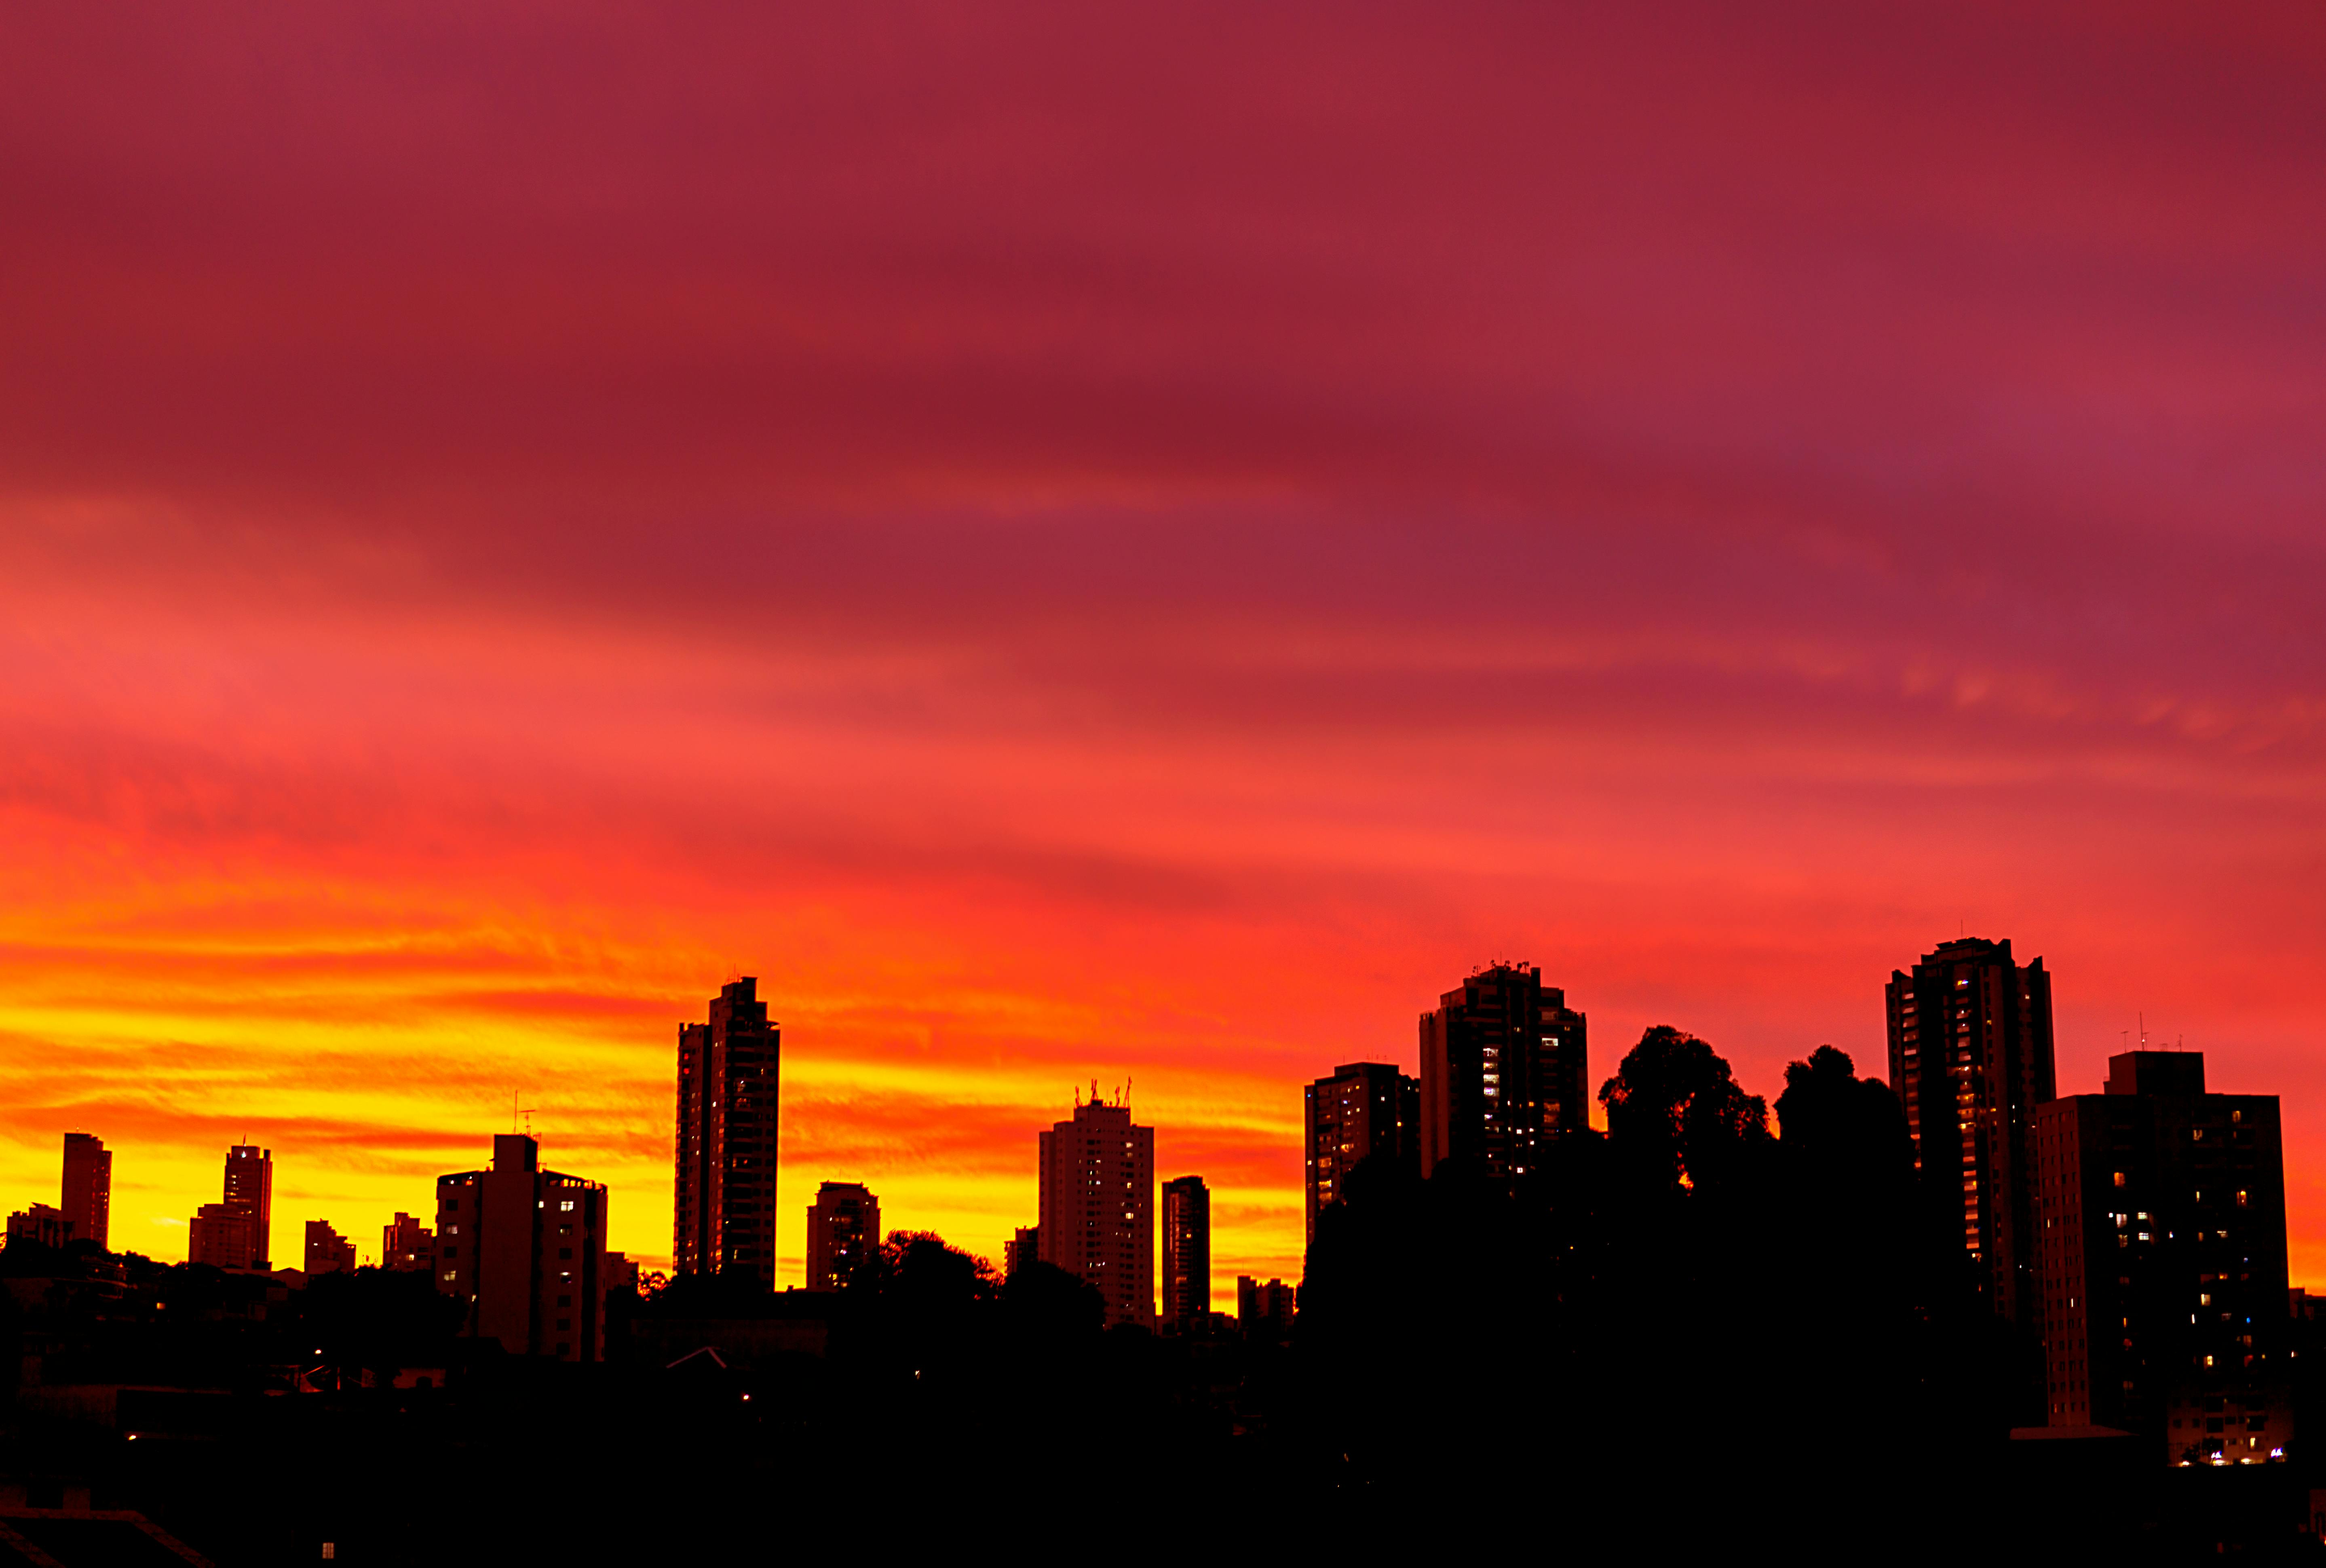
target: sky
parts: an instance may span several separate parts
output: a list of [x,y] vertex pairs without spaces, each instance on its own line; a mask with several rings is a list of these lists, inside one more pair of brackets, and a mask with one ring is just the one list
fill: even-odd
[[1884,1073],[1883,981],[1958,932],[2005,939],[2054,972],[2061,1090],[2089,1093],[2136,1032],[2204,1052],[2213,1089],[2283,1095],[2294,1279],[2326,1285],[2326,23],[2314,5],[1797,4],[715,6],[575,4],[11,7],[0,25],[0,1204],[53,1202],[60,1134],[93,1130],[116,1151],[113,1245],[176,1259],[232,1141],[273,1148],[277,1259],[321,1217],[377,1257],[379,1229],[529,1111],[547,1164],[609,1183],[613,1245],[667,1261],[675,1035],[729,978],[752,974],[783,1028],[783,1282],[795,1282],[815,1183],[867,1181],[887,1221],[990,1254],[1036,1213],[1035,1137],[1095,1081],[1156,1127],[1158,1176],[1202,1174],[1214,1191],[1215,1292],[1301,1267],[1300,1085],[1346,1061],[1417,1062],[1416,1017],[1481,964],[1527,960],[1588,1015],[1595,1083],[1653,1023],[1700,1034],[1772,1099],[1785,1063],[1828,1042]]

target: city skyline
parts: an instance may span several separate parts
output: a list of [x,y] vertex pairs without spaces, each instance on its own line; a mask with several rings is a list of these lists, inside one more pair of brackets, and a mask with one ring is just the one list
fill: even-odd
[[[1207,1539],[1389,1551],[1377,1499],[1423,1550],[1493,1526],[1497,1480],[1548,1480],[1560,1545],[1586,1554],[1714,1551],[1819,1474],[1795,1555],[2242,1555],[2325,1516],[2326,1218],[2326,5],[1628,1],[1618,5],[534,5],[15,6],[0,31],[0,1558],[123,1499],[216,1563],[669,1554],[766,1502],[803,1550],[856,1527],[1003,1518],[1028,1474],[1092,1496],[1146,1475]],[[405,1501],[485,1460],[522,1500],[479,1526]]]
[[[1912,1013],[1915,982],[1908,974],[1919,977],[1962,974],[1976,977],[1983,972],[1981,965],[2003,964],[2004,989],[2012,991],[2023,1016],[2028,1007],[2026,984],[2033,985],[2033,1016],[2042,1024],[2041,1053],[2034,1072],[2039,1076],[2049,1073],[2051,1045],[2049,1034],[2052,1002],[2049,972],[2041,958],[2030,960],[2024,972],[2033,979],[2024,984],[2015,978],[2023,971],[2010,969],[2012,944],[2008,938],[1996,940],[1977,937],[1943,940],[1935,944],[1935,951],[1895,968],[1883,991],[1883,1011],[1889,1039],[1887,1062],[1893,1074],[1902,1062],[1912,1068],[1917,1027],[1926,1032],[1935,1026],[1931,1021],[1940,1016],[1933,1010],[1918,1024]],[[1559,1010],[1562,991],[1540,983],[1540,968],[1499,958],[1471,966],[1465,982],[1440,1000],[1447,1004],[1467,996],[1475,1001],[1482,983],[1491,989],[1517,983],[1540,988],[1543,996],[1553,999],[1545,1012],[1543,1027],[1575,1030],[1574,1054],[1589,1086],[1596,1088],[1611,1063],[1597,1058],[1582,1061],[1580,1013]],[[1421,1099],[1419,1081],[1400,1074],[1393,1063],[1371,1066],[1362,1064],[1337,1066],[1333,1072],[1309,1084],[1291,1086],[1292,1092],[1305,1103],[1304,1119],[1307,1127],[1301,1146],[1307,1150],[1311,1172],[1316,1171],[1315,1139],[1317,1127],[1317,1096],[1320,1090],[1344,1079],[1362,1082],[1365,1072],[1386,1072],[1394,1076],[1385,1081],[1393,1109],[1401,1094],[1413,1109],[1393,1110],[1397,1115],[1416,1114]],[[779,1023],[767,999],[755,996],[753,979],[746,977],[727,982],[712,1002],[713,1022],[728,1016],[758,1020],[749,1025],[755,1043],[765,1050],[771,1067],[778,1056],[774,1044],[779,1034]],[[870,1212],[879,1214],[879,1202],[858,1183],[819,1176],[815,1183],[817,1202],[810,1205],[805,1225],[802,1227],[798,1277],[786,1277],[780,1264],[768,1284],[775,1289],[814,1288],[812,1268],[816,1244],[813,1234],[817,1211],[831,1194],[836,1192],[856,1192],[870,1204]],[[1151,1209],[1140,1221],[1149,1231],[1149,1258],[1155,1273],[1149,1294],[1161,1317],[1168,1317],[1168,1293],[1161,1287],[1168,1269],[1168,1242],[1157,1229],[1157,1221],[1163,1217],[1170,1196],[1168,1187],[1151,1173],[1146,1197]],[[1209,1192],[1204,1191],[1204,1253],[1210,1263],[1211,1303],[1215,1309],[1222,1301],[1234,1301],[1238,1288],[1235,1280],[1254,1276],[1246,1260],[1211,1259]],[[678,1060],[681,1109],[687,1105],[686,1085],[689,1073],[705,1061],[704,1048],[711,1036],[700,1023],[681,1025]],[[233,1202],[235,1174],[246,1155],[259,1162],[266,1193],[272,1192],[274,1166],[272,1151],[239,1144],[228,1152],[228,1207]],[[350,1239],[340,1244],[365,1266],[388,1266],[385,1238],[381,1255],[377,1257],[358,1239],[370,1234],[369,1227],[377,1218],[356,1220],[359,1229],[347,1232]],[[92,1140],[89,1134],[69,1134],[64,1146],[66,1171],[63,1180],[69,1185],[74,1179],[73,1169],[84,1167]],[[631,1267],[678,1272],[675,1257],[657,1255],[649,1251],[629,1252],[608,1243],[607,1251],[627,1255]],[[1029,1234],[1012,1225],[1005,1227],[1001,1242],[989,1249],[971,1244],[971,1249],[984,1256],[996,1269],[1002,1268],[1009,1247],[1009,1236]],[[1099,1081],[1094,1079],[1089,1082],[1087,1101],[1082,1085],[1071,1090],[1078,1120],[1085,1109],[1095,1110],[1102,1105]],[[884,1236],[893,1230],[918,1231],[932,1229],[906,1219],[878,1226],[878,1233]],[[1912,1126],[1914,1121],[1912,1073],[1903,1075],[1910,1092],[1900,1097],[1901,1108]],[[286,1221],[295,1225],[302,1219],[311,1237],[319,1226],[329,1231],[333,1229],[331,1220],[300,1215]],[[1427,1053],[1433,1020],[1446,1016],[1443,1007],[1422,1016],[1423,1051]],[[1605,1110],[1594,1100],[1590,1108],[1589,1127],[1603,1133],[1605,1127]],[[1142,1127],[1134,1130],[1150,1141],[1144,1157],[1151,1167],[1158,1157],[1153,1151],[1157,1140],[1155,1129]],[[1289,1281],[1297,1281],[1302,1274],[1301,1259],[1297,1254],[1291,1266],[1275,1272]],[[2005,1190],[2014,1192],[2023,1203],[2033,1199],[2033,1183],[2019,1186],[2006,1181]],[[1117,1099],[1105,1102],[1127,1109],[1128,1083],[1117,1085],[1112,1092]],[[1309,1226],[1313,1228],[1314,1174],[1304,1183],[1310,1216]],[[684,1211],[676,1196],[676,1187],[673,1184],[665,1189],[673,1193],[672,1211],[684,1225]],[[513,1113],[529,1127],[535,1112],[519,1105]],[[1977,1181],[1967,1181],[1967,1190],[1975,1191],[1988,1183],[1983,1165]],[[1035,1199],[1041,1197],[1043,1180],[1037,1161],[1033,1183]],[[1860,1061],[1859,1071],[1873,1076],[1880,1076],[1875,1062]],[[111,1153],[98,1137],[93,1146],[102,1153],[109,1174]],[[2021,1128],[2020,1139],[2032,1138],[2032,1118],[2023,1116],[2022,1120],[2030,1124]],[[2168,1056],[2182,1049],[2179,1044],[2167,1047],[2160,1044],[2157,1055]],[[686,1157],[675,1137],[672,1154],[683,1165]],[[1938,994],[1938,982],[1925,977],[1921,982],[1926,992]],[[1630,1046],[1627,1041],[1603,1048],[1619,1055]],[[147,1248],[147,1255],[163,1261],[171,1261],[165,1253]],[[1345,1157],[1336,1168],[1343,1173],[1354,1166],[1354,1159]],[[782,1092],[779,1075],[777,1079],[770,1097],[780,1099]],[[2137,1043],[2140,1051],[2149,1050],[2149,1040],[2144,1033]],[[299,1267],[290,1260],[276,1260],[274,1267]],[[1962,999],[1950,990],[1947,992],[1949,1007]],[[25,1206],[46,1205],[46,1199],[30,1199]],[[1419,1174],[1418,1151],[1407,1150]],[[1053,1134],[1044,1131],[1039,1137],[1046,1148]],[[2133,1044],[2129,1031],[2122,1037],[2128,1049]],[[219,1212],[219,1205],[207,1205],[204,1212]],[[2113,1071],[2118,1053],[2111,1053],[2108,1061]],[[776,1221],[779,1238],[785,1229],[779,1218]],[[2191,1051],[2191,1060],[2202,1060],[2201,1053]],[[795,1174],[788,1180],[795,1184],[805,1179]],[[1186,1180],[1202,1183],[1202,1176],[1190,1175]],[[1074,1123],[1060,1123],[1057,1129],[1062,1131]],[[1906,1014],[1901,1011],[1902,994],[1906,1005]],[[2302,1277],[2298,1266],[2293,1273],[2295,1279]],[[765,1084],[754,1093],[768,1091]],[[1973,982],[1968,979],[1959,983],[1967,987]],[[1384,1148],[1396,1146],[1393,1139]],[[1949,1031],[1961,1025],[1948,1025]]]

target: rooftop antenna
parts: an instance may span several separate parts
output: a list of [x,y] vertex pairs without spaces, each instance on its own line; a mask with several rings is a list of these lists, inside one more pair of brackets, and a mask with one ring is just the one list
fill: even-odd
[[2145,1025],[2145,1012],[2135,1013],[2139,1024],[2140,1038],[2140,1049],[2145,1052],[2148,1049],[2148,1038]]

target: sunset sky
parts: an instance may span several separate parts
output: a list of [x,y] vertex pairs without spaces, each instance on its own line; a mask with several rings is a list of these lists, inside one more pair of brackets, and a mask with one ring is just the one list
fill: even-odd
[[1772,1099],[1785,1062],[1828,1042],[1884,1074],[1883,980],[1957,932],[2006,938],[2054,971],[2061,1092],[2093,1091],[2130,1030],[2205,1051],[2212,1088],[2284,1096],[2294,1280],[2326,1284],[2326,14],[2315,5],[1586,5],[718,7],[561,4],[12,7],[0,24],[0,1206],[55,1201],[60,1134],[93,1130],[116,1150],[113,1245],[175,1259],[234,1140],[274,1150],[276,1260],[323,1217],[374,1257],[389,1212],[428,1208],[435,1173],[480,1166],[518,1095],[554,1167],[609,1182],[615,1246],[667,1261],[675,1035],[729,977],[754,974],[783,1029],[783,1283],[795,1283],[815,1183],[864,1180],[887,1220],[989,1253],[1035,1214],[1035,1137],[1094,1077],[1157,1128],[1158,1173],[1213,1185],[1216,1282],[1300,1271],[1300,1084],[1348,1060],[1417,1062],[1415,1017],[1477,965],[1528,960],[1589,1016],[1595,1084],[1651,1023],[1701,1034]]

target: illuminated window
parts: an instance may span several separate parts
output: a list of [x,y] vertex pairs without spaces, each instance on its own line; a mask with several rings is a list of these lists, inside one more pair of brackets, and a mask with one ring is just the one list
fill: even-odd
[[2120,1171],[2113,1173],[2113,1183],[2114,1186],[2120,1189],[2126,1187],[2127,1183],[2127,1174]]

